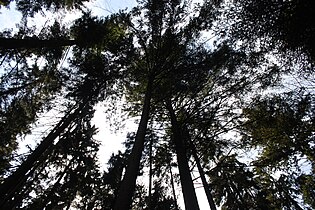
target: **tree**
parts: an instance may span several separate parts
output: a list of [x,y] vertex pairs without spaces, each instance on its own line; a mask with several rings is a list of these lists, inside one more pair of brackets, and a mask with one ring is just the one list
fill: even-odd
[[[164,2],[150,1],[143,4],[143,6],[133,10],[136,18],[141,14],[141,10],[144,10],[147,18],[140,21],[139,29],[135,30],[136,27],[130,21],[131,28],[134,32],[139,40],[139,43],[142,48],[141,50],[144,54],[143,58],[138,64],[140,68],[144,68],[145,74],[143,72],[135,72],[136,79],[142,79],[141,84],[146,87],[142,112],[133,152],[131,154],[130,160],[120,192],[117,201],[116,209],[126,209],[130,207],[132,193],[135,185],[137,172],[139,167],[139,163],[143,149],[145,132],[149,116],[150,102],[154,92],[155,93],[160,84],[155,81],[160,77],[169,74],[169,72],[173,70],[174,65],[184,59],[174,50],[179,50],[180,54],[184,49],[182,44],[181,46],[175,45],[173,49],[169,50],[170,43],[173,41],[178,41],[175,32],[175,26],[181,20],[180,15],[183,14],[183,9],[179,2]],[[182,34],[185,41],[189,42],[191,38],[185,37],[183,32]],[[145,24],[150,27],[146,31],[142,30]]]
[[[285,94],[272,96],[264,98],[258,98],[253,102],[249,108],[244,109],[244,116],[247,118],[243,127],[243,142],[248,147],[259,147],[261,151],[254,163],[257,167],[258,172],[270,174],[277,170],[285,170],[287,175],[281,175],[275,185],[279,184],[283,187],[278,187],[275,189],[282,189],[286,190],[288,195],[282,196],[288,200],[281,201],[291,206],[298,206],[297,197],[290,198],[290,194],[299,194],[304,196],[304,204],[314,205],[309,200],[314,198],[312,190],[308,190],[312,186],[314,162],[313,135],[313,101],[311,96],[302,92],[291,92]],[[310,185],[308,189],[302,184],[307,179]],[[301,166],[303,161],[311,169],[305,171],[305,165]]]
[[[160,63],[162,68],[156,74],[157,82],[154,83],[154,88],[152,97],[153,103],[170,104],[169,100],[173,98],[180,99],[185,103],[187,98],[186,93],[188,91],[194,102],[193,95],[202,92],[202,85],[213,79],[209,75],[209,69],[214,68],[213,75],[219,72],[219,76],[214,77],[215,85],[226,87],[229,91],[218,93],[223,94],[228,98],[233,94],[242,94],[255,83],[249,80],[249,75],[254,72],[247,70],[241,71],[235,71],[237,65],[243,65],[242,60],[246,54],[235,52],[226,45],[222,44],[222,48],[216,53],[212,53],[199,45],[195,46],[195,41],[203,29],[198,21],[203,22],[202,16],[194,17],[182,30],[176,31],[177,23],[181,21],[180,16],[182,10],[179,5],[165,3],[149,2],[145,6],[149,11],[148,16],[151,33],[147,34],[142,32],[141,25],[139,30],[135,30],[135,34],[140,33],[141,37],[137,37],[142,48],[143,54],[148,56],[142,60],[141,67],[154,66]],[[143,84],[142,80],[146,78],[136,72],[134,74],[137,80],[133,86],[129,88],[138,88],[143,91]],[[163,25],[163,11],[169,11],[176,16],[170,15],[170,19],[164,20],[167,22],[165,32],[161,28]],[[185,192],[190,192],[194,191],[192,181],[184,181],[183,185],[190,185],[190,190],[185,190]],[[260,81],[265,74],[263,73],[256,78],[255,82]],[[244,59],[247,65],[252,65],[249,60]],[[174,113],[168,104],[169,113]],[[177,141],[181,141],[181,136],[177,135]],[[172,121],[174,126],[176,124],[173,116]],[[183,147],[182,142],[176,146]],[[130,99],[139,100],[139,98],[135,99],[133,95]],[[186,175],[189,175],[189,170],[186,170]],[[176,103],[179,101],[175,100],[170,103]],[[183,151],[181,157],[185,157],[184,152]],[[231,60],[226,62],[226,57]],[[223,66],[227,68],[228,69],[221,69]],[[149,40],[149,44],[145,45],[148,41],[144,40]],[[200,84],[195,84],[197,80]],[[222,85],[218,85],[220,80]],[[125,185],[131,186],[129,183]],[[129,196],[132,193],[128,192]],[[177,129],[176,133],[179,133]]]
[[[35,149],[11,176],[9,176],[1,186],[1,190],[2,206],[6,201],[10,202],[12,197],[19,187],[23,186],[23,184],[28,177],[31,171],[36,169],[37,163],[43,155],[47,155],[47,152],[53,152],[51,148],[55,139],[78,118],[85,113],[85,110],[103,98],[104,94],[103,92],[112,85],[111,81],[115,81],[118,75],[113,71],[109,72],[108,69],[110,66],[106,57],[100,54],[95,54],[95,52],[87,50],[85,59],[82,59],[82,53],[76,55],[80,57],[76,61],[72,59],[72,67],[79,70],[78,78],[75,78],[76,82],[68,86],[70,92],[68,97],[75,101],[75,105],[69,108],[68,112],[48,135],[43,140],[39,146]],[[80,81],[79,77],[80,73],[83,76]],[[75,51],[75,55],[80,52]],[[112,47],[113,43],[111,43]],[[74,85],[74,87],[70,86]]]
[[[174,208],[177,210],[179,209],[177,202],[177,197],[175,188],[175,184],[179,182],[177,177],[173,171],[172,167],[177,167],[177,164],[173,157],[175,152],[173,147],[174,147],[172,143],[170,145],[170,137],[169,135],[159,138],[156,147],[156,149],[153,160],[153,169],[152,169],[154,176],[156,176],[158,180],[157,179],[158,182],[166,184],[167,186],[171,186],[171,191],[173,203]],[[150,206],[154,207],[153,205]]]
[[[18,135],[26,134],[30,132],[31,124],[37,120],[39,114],[49,109],[49,105],[54,98],[55,94],[59,92],[64,81],[63,78],[63,72],[57,70],[57,66],[62,56],[62,52],[56,51],[45,51],[45,57],[48,63],[39,64],[39,58],[34,60],[33,64],[29,62],[30,53],[26,52],[15,53],[13,52],[7,52],[3,50],[1,53],[3,59],[1,63],[2,70],[0,88],[1,125],[2,147],[6,154],[2,153],[3,163],[9,160],[16,148],[16,139]],[[48,29],[46,35],[49,36],[58,36],[60,26],[56,23]],[[32,51],[39,56],[40,53]]]
[[[314,62],[314,39],[312,31],[315,29],[314,23],[312,22],[314,3],[306,0],[282,1],[279,0],[267,1],[236,0],[231,3],[232,8],[227,16],[229,20],[234,19],[235,20],[231,29],[231,35],[233,40],[241,40],[245,45],[256,46],[256,50],[258,48],[265,52],[275,52],[276,49],[278,53],[284,57],[283,63],[289,60],[294,61],[300,65],[304,62],[304,66],[308,66],[310,62]],[[308,60],[304,58],[308,56]]]
[[202,181],[203,187],[205,191],[205,193],[207,197],[208,202],[211,210],[216,210],[216,206],[214,202],[213,196],[212,196],[210,187],[206,179],[205,173],[201,164],[200,158],[199,158],[195,147],[189,138],[190,137],[185,137],[189,139],[189,141],[191,149],[192,155],[194,158],[195,159],[199,174]]
[[166,209],[164,210],[171,209],[178,209],[178,207],[176,207],[176,201],[175,204],[172,198],[167,196],[165,192],[165,189],[162,185],[161,187],[161,183],[157,182],[155,182],[153,188],[153,192],[154,190],[152,197],[151,206],[153,206],[154,207],[150,209]]
[[[102,19],[91,16],[91,12],[84,12],[81,18],[77,19],[71,27],[70,31],[61,26],[58,22],[54,22],[54,23],[50,28],[52,34],[36,36],[33,35],[30,37],[24,35],[25,38],[20,38],[22,34],[17,34],[18,37],[10,37],[7,35],[0,38],[0,47],[3,51],[7,51],[11,49],[15,49],[20,50],[24,49],[30,50],[35,48],[40,49],[44,48],[50,50],[63,48],[63,47],[76,45],[82,47],[99,47],[104,46],[113,48],[113,46],[117,41],[123,37],[125,33],[122,25],[118,25],[118,16],[114,15]],[[68,36],[71,35],[72,39]],[[43,53],[42,51],[37,54]]]
[[170,102],[167,106],[170,115],[171,121],[172,136],[175,147],[176,155],[177,155],[177,159],[183,192],[185,204],[185,208],[188,209],[199,209],[199,207],[191,175],[188,163],[187,154],[186,148],[188,143],[186,137],[187,139],[187,137],[183,135],[183,131],[178,121],[171,103]]
[[[60,206],[69,207],[78,194],[83,199],[76,207],[90,206],[94,205],[93,195],[95,194],[94,186],[100,183],[100,173],[98,170],[96,155],[98,150],[98,143],[93,139],[96,129],[90,123],[91,118],[93,115],[93,110],[91,109],[86,111],[83,118],[76,120],[75,125],[70,129],[63,133],[60,140],[56,145],[51,154],[48,154],[46,160],[48,160],[43,167],[48,168],[59,168],[59,172],[56,176],[56,182],[52,184],[51,181],[44,179],[54,177],[50,170],[41,172],[37,174],[36,178],[39,178],[38,183],[32,181],[34,186],[41,186],[40,182],[46,181],[46,184],[50,187],[42,189],[34,187],[31,192],[36,194],[36,198],[32,198],[27,208],[32,209],[53,208],[62,207]],[[26,200],[24,194],[24,202],[28,201]]]
[[296,160],[291,159],[295,154],[299,154],[314,163],[314,152],[312,146],[314,144],[313,139],[313,122],[314,115],[312,108],[314,105],[310,95],[303,95],[301,91],[302,96],[296,95],[292,92],[282,96],[276,95],[272,97],[262,98],[263,99],[257,98],[255,102],[252,103],[250,108],[244,109],[244,115],[247,120],[245,121],[243,141],[247,144],[253,146],[261,146],[263,149],[258,161],[262,165],[275,166],[289,163]]
[[42,47],[49,48],[55,48],[59,47],[70,46],[75,44],[77,43],[73,40],[41,40],[31,39],[27,39],[21,40],[23,39],[7,38],[0,38],[1,43],[0,47],[3,49],[9,49],[28,48],[44,48]]
[[[84,3],[90,1],[88,0],[64,0],[60,1],[56,0],[31,0],[33,1],[27,0],[16,0],[17,10],[18,10],[22,13],[24,17],[30,16],[33,17],[36,13],[41,12],[45,10],[50,10],[54,12],[55,12],[62,9],[71,10],[76,9],[80,9],[84,8]],[[4,1],[0,1],[0,6],[2,5],[8,7],[10,7],[10,3],[14,1],[15,0],[2,0]]]

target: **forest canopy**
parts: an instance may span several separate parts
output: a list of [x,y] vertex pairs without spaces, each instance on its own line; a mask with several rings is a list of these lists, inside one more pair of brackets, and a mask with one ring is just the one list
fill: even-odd
[[[283,1],[279,0],[204,0],[200,1],[180,0],[148,0],[133,2],[131,7],[124,8],[126,1],[119,1],[119,10],[109,2],[100,10],[100,1],[11,0],[0,2],[0,23],[5,18],[1,11],[18,12],[22,15],[20,22],[10,28],[1,28],[0,35],[0,209],[112,209],[116,210],[133,209],[184,209],[188,210],[209,209],[315,209],[315,141],[314,64],[315,60],[314,29],[315,4],[306,0]],[[120,140],[123,149],[118,151],[109,146],[118,140],[104,135],[103,129],[126,133]],[[103,144],[111,155],[106,161],[100,149]],[[95,121],[99,112],[104,112],[105,118],[99,122]],[[127,121],[132,123],[136,128],[121,126]]]

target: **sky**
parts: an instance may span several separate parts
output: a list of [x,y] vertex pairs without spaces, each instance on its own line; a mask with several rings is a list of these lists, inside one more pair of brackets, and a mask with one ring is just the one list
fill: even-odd
[[[94,138],[102,143],[99,154],[100,163],[106,168],[105,164],[110,158],[111,154],[123,149],[122,143],[126,138],[127,132],[133,131],[137,131],[137,124],[134,123],[135,118],[130,118],[126,120],[120,125],[119,130],[115,132],[113,127],[111,127],[108,117],[104,111],[106,107],[106,104],[97,104],[95,115],[93,121],[99,132]],[[98,16],[105,16],[109,14],[117,12],[121,9],[131,8],[136,5],[136,0],[98,0],[87,4],[87,8],[92,11],[92,14]],[[15,5],[11,3],[10,10],[2,7],[0,11],[0,31],[6,28],[14,28],[16,24],[20,22],[21,18],[21,14],[14,10]],[[47,20],[54,21],[55,18],[63,21],[63,23],[70,24],[75,19],[80,16],[77,12],[70,15],[60,14],[59,15],[46,13],[46,17],[42,17],[41,15],[37,15],[33,18],[29,20],[30,25],[35,25],[39,28],[45,24]],[[210,209],[208,205],[207,200],[200,183],[195,185],[199,203],[201,210],[205,210]],[[178,201],[182,209],[184,209],[183,200],[179,186],[177,186]],[[23,143],[24,147],[29,144],[35,143],[32,137],[28,137]],[[146,184],[146,180],[137,180]],[[52,114],[48,116],[55,115]],[[201,181],[196,180],[201,183]]]

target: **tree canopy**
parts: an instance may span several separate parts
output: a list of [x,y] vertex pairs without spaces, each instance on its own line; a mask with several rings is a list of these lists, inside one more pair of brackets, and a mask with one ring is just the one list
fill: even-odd
[[[312,10],[315,4],[305,0],[282,1],[278,0],[266,1],[243,0],[217,1],[212,0],[194,1],[153,0],[137,1],[135,7],[95,16],[92,8],[85,8],[86,1],[37,1],[15,0],[16,8],[12,8],[13,1],[0,1],[1,9],[15,9],[23,13],[21,23],[11,30],[7,29],[0,32],[0,209],[177,209],[195,210],[200,209],[314,209],[315,192],[314,91],[314,48]],[[102,144],[110,145],[113,140],[96,134],[102,128],[95,125],[95,112],[102,104],[109,119],[114,122],[110,129],[122,131],[121,125],[126,117],[134,120],[138,126],[122,139],[124,147],[121,151],[113,151],[107,162],[101,159],[100,148]],[[78,14],[74,21],[66,24],[57,18],[41,28],[29,24],[30,18],[48,11],[57,14]],[[207,201],[200,199],[199,187],[203,188]],[[32,144],[22,150],[25,139],[31,139]]]

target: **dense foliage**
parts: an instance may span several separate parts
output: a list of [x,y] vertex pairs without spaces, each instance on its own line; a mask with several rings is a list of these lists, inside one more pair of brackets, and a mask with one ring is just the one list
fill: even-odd
[[[314,3],[304,0],[282,1],[278,0],[266,1],[243,0],[219,1],[207,0],[197,3],[193,1],[153,0],[139,1],[135,7],[106,16],[96,17],[83,6],[86,1],[34,1],[16,0],[16,9],[22,12],[23,18],[14,30],[4,30],[0,34],[0,209],[148,209],[177,209],[184,208],[190,210],[205,208],[195,190],[200,182],[207,197],[207,203],[211,209],[315,209],[315,197],[314,86],[313,72],[314,52],[313,24],[312,20]],[[123,120],[123,116],[114,116],[118,109],[137,119],[138,127],[137,131],[129,131],[124,142],[124,151],[114,151],[107,164],[101,165],[99,150],[101,144],[111,140],[104,136],[96,140],[98,129],[93,123],[95,109],[101,104],[105,105],[109,117],[114,121],[113,126]],[[67,26],[57,20],[41,29],[29,26],[28,19],[39,12],[64,12],[73,10],[82,15]],[[34,144],[25,149],[21,149],[25,138],[33,139]],[[10,1],[0,1],[1,5],[10,8]],[[35,135],[39,128],[41,135]],[[184,206],[180,206],[182,196]]]

